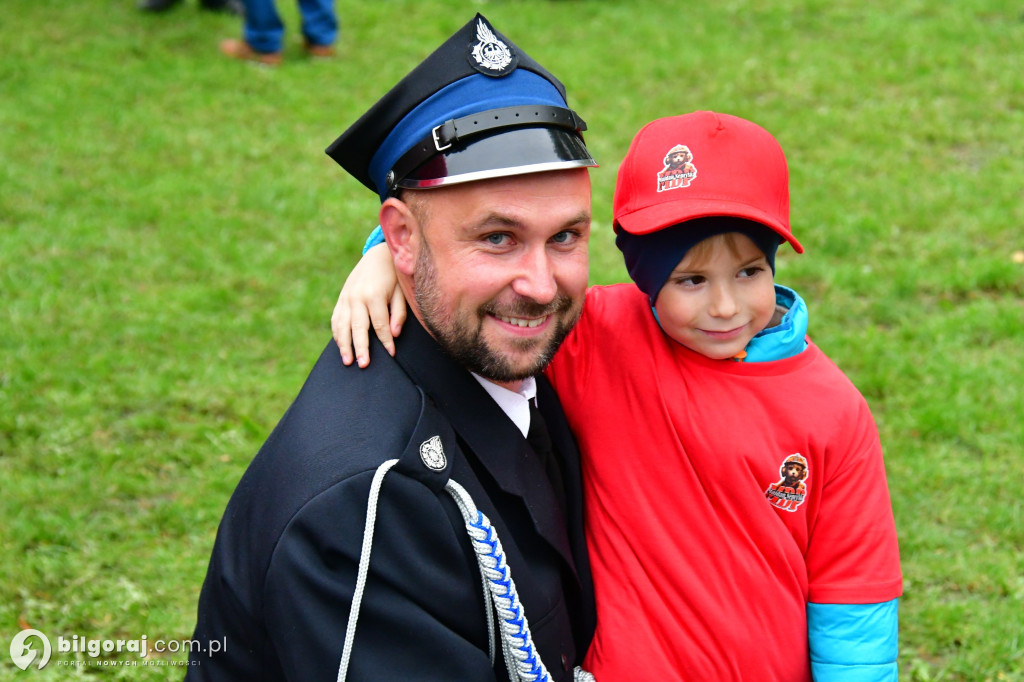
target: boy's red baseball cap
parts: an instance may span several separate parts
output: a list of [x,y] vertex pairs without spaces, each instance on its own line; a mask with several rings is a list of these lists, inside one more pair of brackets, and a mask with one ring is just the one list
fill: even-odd
[[614,227],[635,235],[648,234],[692,219],[716,216],[732,216],[751,220],[771,228],[801,254],[804,249],[792,234],[789,222],[788,168],[781,146],[769,132],[754,123],[734,116],[707,111],[657,119],[642,128],[635,137],[619,170],[613,204]]

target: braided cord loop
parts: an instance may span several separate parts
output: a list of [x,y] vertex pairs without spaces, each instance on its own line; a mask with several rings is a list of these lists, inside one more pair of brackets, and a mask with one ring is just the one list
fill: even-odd
[[[501,636],[502,649],[510,682],[551,682],[551,677],[536,651],[526,616],[496,531],[486,515],[479,511],[468,492],[459,484],[449,479],[444,488],[455,501],[465,522],[478,563],[486,608],[491,662],[493,667],[495,655],[494,631],[495,627],[494,617],[496,612],[499,621],[497,629]],[[360,608],[367,582],[379,496],[385,475],[399,460],[387,460],[376,470],[371,485],[356,584],[337,678],[337,682],[346,682]],[[594,676],[577,667],[574,672],[574,682],[594,682]]]
[[467,524],[467,529],[490,590],[500,622],[500,628],[507,641],[521,680],[528,682],[539,682],[551,680],[548,673],[536,652],[528,624],[500,542],[494,529],[486,515],[478,511],[476,520]]
[[449,480],[445,488],[456,502],[466,523],[468,533],[499,621],[499,629],[502,639],[502,647],[511,682],[550,682],[550,675],[537,654],[527,620],[510,572],[501,543],[493,526],[485,514],[479,511],[467,491],[455,481]]

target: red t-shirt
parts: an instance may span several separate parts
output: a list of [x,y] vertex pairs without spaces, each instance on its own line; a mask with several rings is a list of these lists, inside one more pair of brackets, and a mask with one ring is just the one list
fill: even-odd
[[805,603],[878,603],[899,597],[902,583],[895,530],[877,430],[865,400],[839,369],[812,343],[796,357],[761,364],[711,360],[674,342],[660,330],[641,292],[632,284],[590,289],[582,317],[548,369],[583,454],[587,530],[598,608],[598,628],[585,665],[602,682],[648,679],[810,681]]

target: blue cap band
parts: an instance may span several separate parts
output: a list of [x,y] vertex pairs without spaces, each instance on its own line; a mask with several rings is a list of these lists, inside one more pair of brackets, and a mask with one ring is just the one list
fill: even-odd
[[479,74],[473,74],[448,85],[416,106],[393,128],[370,160],[368,169],[383,202],[388,191],[386,176],[398,160],[434,128],[448,120],[496,108],[521,105],[546,105],[566,107],[566,102],[557,89],[550,81],[530,71],[518,69],[505,77],[495,78]]

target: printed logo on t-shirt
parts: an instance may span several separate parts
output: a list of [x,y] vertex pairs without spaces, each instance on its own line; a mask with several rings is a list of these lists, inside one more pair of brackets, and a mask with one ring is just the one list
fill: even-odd
[[663,161],[664,167],[657,175],[657,191],[660,192],[675,189],[688,187],[697,175],[697,170],[693,162],[693,154],[686,145],[677,144],[668,151]]
[[780,467],[781,480],[771,484],[765,492],[766,499],[775,507],[784,511],[795,512],[800,505],[804,502],[807,492],[805,481],[808,474],[808,464],[806,459],[798,452],[787,457]]

